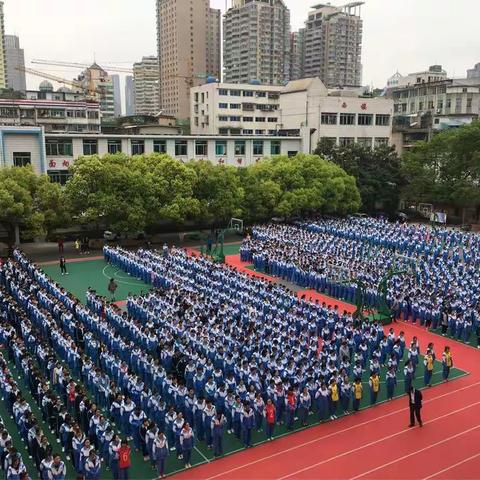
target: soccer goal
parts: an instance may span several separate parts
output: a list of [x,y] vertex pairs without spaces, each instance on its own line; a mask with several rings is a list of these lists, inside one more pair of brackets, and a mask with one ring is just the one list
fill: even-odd
[[235,230],[240,233],[243,233],[244,229],[244,221],[241,219],[235,218],[231,218],[229,225],[229,229],[234,230]]

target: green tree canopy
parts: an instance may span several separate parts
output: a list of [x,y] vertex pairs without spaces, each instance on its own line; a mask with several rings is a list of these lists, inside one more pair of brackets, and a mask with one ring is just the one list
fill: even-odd
[[29,238],[44,235],[50,230],[66,223],[68,219],[68,210],[65,205],[62,189],[59,185],[50,182],[49,177],[36,175],[31,167],[11,167],[0,169],[0,223],[6,225],[13,240],[14,229],[19,228],[23,238]]
[[91,156],[78,159],[72,167],[73,176],[66,186],[66,193],[75,217],[85,224],[102,224],[118,233],[133,233],[141,231],[160,220],[168,220],[179,224],[189,216],[198,212],[198,202],[192,197],[195,175],[187,166],[164,155],[157,154],[129,157],[122,154],[117,155]]
[[417,203],[421,202],[450,204],[462,208],[470,206],[479,208],[480,204],[480,121],[459,128],[446,130],[434,136],[430,142],[419,142],[413,149],[406,153],[403,166],[403,171],[407,181],[403,194],[406,200]]
[[394,213],[398,207],[400,198],[401,189],[404,182],[401,166],[401,159],[396,153],[393,147],[382,146],[372,149],[358,144],[354,144],[342,147],[338,146],[326,139],[322,139],[317,146],[315,153],[323,156],[340,166],[350,175],[355,177],[360,192],[363,210],[370,213],[374,212],[378,207],[388,213]]
[[306,155],[300,154],[293,158],[278,156],[271,159],[267,159],[249,167],[242,175],[245,189],[245,210],[249,219],[253,221],[259,221],[275,216],[290,217],[296,215],[308,215],[314,213],[349,213],[357,210],[360,204],[360,199],[354,178],[348,175],[338,166],[315,155]]

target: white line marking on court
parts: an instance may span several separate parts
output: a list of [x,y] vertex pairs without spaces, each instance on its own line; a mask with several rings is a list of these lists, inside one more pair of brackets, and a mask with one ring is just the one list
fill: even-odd
[[[346,456],[350,454],[355,453],[369,447],[411,431],[411,428],[407,427],[407,428],[368,443],[344,452],[301,469],[278,478],[277,480],[283,480],[312,469],[316,467],[330,462]],[[430,424],[437,421],[463,411],[467,409],[480,404],[480,400],[469,405],[453,411],[435,418],[424,423],[424,425]],[[383,466],[371,470],[370,472],[366,472],[350,480],[353,480],[383,467]],[[480,428],[480,425],[478,425],[472,429]],[[401,459],[398,459],[389,463],[393,463]],[[450,439],[455,437],[449,437]],[[409,455],[417,453],[415,452]],[[385,466],[389,464],[388,462]]]
[[[336,435],[350,431],[396,414],[410,409],[408,408],[402,408],[357,424],[308,441],[280,451],[270,455],[255,460],[217,474],[207,478],[206,480],[212,480],[217,478],[253,465],[303,447],[322,440],[333,437]],[[432,402],[436,400],[462,391],[476,386],[480,385],[480,381],[479,381],[472,384],[450,392],[448,392],[424,401],[424,404]]]
[[195,445],[194,449],[204,458],[207,463],[210,463],[210,461]]
[[[123,285],[127,285],[138,286],[141,284],[137,283],[127,282],[120,280],[117,282]],[[103,268],[102,272],[103,276],[108,279],[110,279],[113,277],[111,276],[106,275],[105,270],[111,265],[107,265]],[[115,271],[113,275],[114,277],[115,275]]]
[[437,476],[454,468],[476,458],[480,456],[480,453],[478,453],[452,465],[426,477],[422,480],[428,480]]
[[374,472],[410,457],[447,442],[479,428],[480,428],[480,424],[476,426],[463,431],[456,434],[450,437],[429,445],[425,447],[403,456],[363,473],[351,478],[350,480],[355,480],[369,474]]

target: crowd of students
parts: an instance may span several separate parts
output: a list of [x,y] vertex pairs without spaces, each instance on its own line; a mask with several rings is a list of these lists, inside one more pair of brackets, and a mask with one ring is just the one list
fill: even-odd
[[[285,287],[247,276],[226,266],[214,264],[208,259],[191,256],[179,249],[159,253],[145,250],[131,252],[118,248],[105,247],[104,252],[107,260],[131,275],[152,283],[157,289],[144,296],[128,298],[127,313],[110,304],[104,311],[106,319],[147,351],[152,351],[152,346],[158,346],[158,355],[153,364],[139,347],[133,361],[144,365],[141,385],[153,385],[152,416],[161,418],[169,407],[164,428],[173,442],[175,435],[175,419],[193,426],[198,440],[204,440],[211,447],[222,439],[224,424],[228,433],[240,438],[246,447],[251,446],[252,432],[265,430],[268,439],[273,438],[275,426],[282,423],[292,430],[296,417],[303,426],[313,413],[320,422],[359,409],[362,399],[370,393],[369,403],[375,404],[383,387],[389,399],[400,392],[408,391],[414,380],[419,363],[424,363],[424,385],[431,385],[435,356],[433,345],[429,345],[423,357],[416,337],[407,348],[403,332],[396,338],[393,329],[386,336],[380,324],[357,324],[350,314],[317,302],[313,303],[299,299]],[[176,354],[186,359],[184,378],[177,379],[174,368]],[[91,294],[89,300],[93,309],[100,313],[104,307],[102,300]],[[448,379],[449,369],[444,369],[444,378]]]
[[[392,329],[386,336],[380,324],[357,324],[350,314],[323,304],[300,300],[287,288],[248,276],[177,249],[159,252],[144,250],[135,252],[105,247],[105,259],[157,287],[146,296],[128,298],[126,313],[89,290],[86,306],[47,277],[19,251],[0,267],[0,340],[8,349],[41,411],[43,420],[34,421],[20,394],[14,408],[21,412],[19,430],[24,433],[24,419],[34,423],[26,431],[29,450],[43,479],[63,480],[67,467],[62,458],[66,459],[77,474],[93,480],[101,478],[103,469],[110,468],[115,479],[128,478],[131,464],[129,441],[164,477],[167,457],[174,451],[188,469],[197,441],[212,449],[215,456],[223,456],[225,435],[236,436],[247,447],[252,447],[254,431],[264,431],[265,439],[272,440],[278,425],[284,423],[289,430],[310,423],[310,416],[321,422],[360,409],[363,398],[373,405],[384,388],[388,399],[409,389],[422,362],[424,385],[431,385],[435,358],[434,345],[428,345],[424,356],[415,337],[408,346],[402,332],[397,338]],[[55,453],[42,434],[42,424],[52,431],[62,449],[62,455]],[[443,354],[443,377],[447,381],[453,363],[451,352]],[[7,480],[26,478],[23,471]]]
[[453,229],[395,223],[369,218],[350,218],[301,223],[294,225],[272,224],[254,227],[251,236],[243,242],[240,252],[243,261],[253,261],[255,268],[283,278],[288,281],[355,303],[360,285],[365,295],[364,302],[372,306],[378,305],[381,281],[393,270],[404,272],[390,277],[387,283],[387,299],[397,318],[402,317],[424,325],[442,329],[457,339],[468,342],[471,333],[477,331],[480,338],[480,235]]

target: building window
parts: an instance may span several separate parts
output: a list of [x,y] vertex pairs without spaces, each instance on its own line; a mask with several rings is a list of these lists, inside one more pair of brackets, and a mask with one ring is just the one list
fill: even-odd
[[266,118],[264,117],[255,117],[255,122],[260,123],[262,123],[266,121]]
[[219,95],[222,96],[227,96],[228,94],[228,90],[226,89],[219,89]]
[[234,151],[235,155],[245,155],[246,148],[245,147],[245,141],[240,140],[236,140],[235,142],[235,146]]
[[364,147],[369,148],[371,148],[373,143],[373,141],[371,137],[358,137],[357,140],[357,144]]
[[358,125],[365,126],[371,126],[373,123],[373,114],[358,114]]
[[230,90],[230,96],[241,96],[241,91],[239,90]]
[[226,103],[219,103],[219,109],[228,109],[228,104]]
[[269,117],[268,120],[268,122],[273,123],[277,123],[278,119],[277,117]]
[[389,142],[389,138],[387,137],[379,137],[375,138],[375,147],[377,147],[388,146]]
[[237,122],[241,121],[241,117],[239,116],[230,116],[230,121]]
[[245,135],[253,135],[253,129],[243,129],[242,134]]
[[433,100],[429,100],[428,102],[427,109],[429,110],[433,110],[434,108],[434,104]]
[[281,151],[281,142],[277,140],[273,141],[271,141],[271,147],[270,151],[271,155],[280,155]]
[[340,116],[340,125],[354,125],[355,123],[355,114],[347,113],[341,113]]
[[351,145],[354,143],[354,138],[352,137],[339,137],[339,146],[343,147]]
[[215,152],[216,156],[226,156],[227,154],[227,142],[225,141],[216,141],[215,148]]
[[46,156],[73,156],[72,140],[54,139],[46,139]]
[[67,182],[72,176],[67,170],[61,171],[63,170],[55,171],[49,170],[47,173],[49,177],[51,182],[56,183],[58,183],[64,186]]
[[322,113],[321,116],[321,122],[322,124],[331,125],[336,125],[337,123],[337,114],[335,113]]
[[224,121],[222,122],[228,121],[228,116],[219,116],[219,121]]
[[31,164],[31,153],[29,152],[14,152],[13,155],[13,165],[16,167],[24,167]]
[[375,118],[375,124],[378,126],[389,126],[390,124],[390,115],[381,114],[377,114]]
[[98,149],[97,140],[87,139],[88,140],[83,140],[83,154],[87,156],[90,155],[95,155],[98,153]]
[[229,133],[229,129],[227,128],[219,128],[219,135],[228,135]]
[[255,129],[255,134],[258,135],[263,135],[265,134],[265,130],[257,129],[256,131]]
[[245,117],[244,115],[243,120],[245,122],[253,122],[254,118],[253,120],[253,117],[247,117],[249,116]]
[[451,99],[447,99],[446,102],[446,109],[450,109],[451,107]]
[[196,141],[195,142],[195,155],[198,156],[204,156],[204,157],[208,156],[208,142],[205,140],[198,140]]
[[230,109],[239,109],[241,108],[241,104],[235,104],[237,103],[233,104],[234,103],[230,104]]
[[264,149],[264,142],[260,140],[254,140],[253,143],[253,155],[263,155]]
[[122,149],[121,140],[108,140],[107,145],[109,155],[110,154],[114,154],[121,153],[122,151]]
[[462,97],[456,97],[455,108],[455,113],[459,113],[461,112],[462,102]]
[[466,103],[466,107],[468,108],[472,108],[472,98],[470,97],[471,98],[467,98]]
[[257,91],[256,94],[257,97],[260,98],[266,98],[267,95],[266,92],[261,91]]
[[154,140],[153,145],[153,149],[154,153],[156,153],[165,154],[167,151],[167,147],[166,140]]
[[87,114],[89,119],[98,119],[99,117],[99,112],[97,111],[88,111]]
[[243,91],[243,96],[246,97],[252,97],[254,96],[254,92],[252,91],[246,90],[248,91]]
[[132,155],[141,155],[145,153],[145,148],[144,141],[142,140],[131,140],[131,145]]
[[185,140],[176,140],[175,143],[175,156],[187,156],[187,141]]
[[437,105],[437,109],[438,111],[442,111],[443,109],[443,100],[438,100]]

